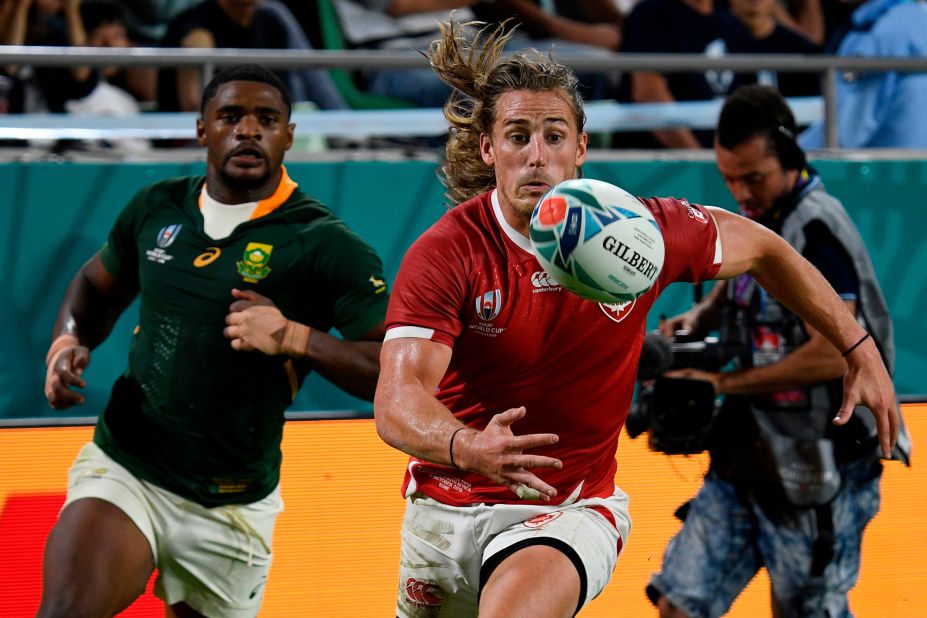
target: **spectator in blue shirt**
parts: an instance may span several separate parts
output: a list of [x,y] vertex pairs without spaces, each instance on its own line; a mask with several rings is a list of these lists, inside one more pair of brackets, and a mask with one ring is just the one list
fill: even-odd
[[[923,111],[927,106],[927,73],[871,72],[867,73],[845,73],[838,76],[837,95],[839,146],[843,148],[927,148],[927,123]],[[908,0],[868,0],[853,13],[850,29],[840,44],[836,55],[850,57],[927,57],[927,3]],[[824,147],[824,124],[818,121],[799,137],[799,144],[806,149]]]

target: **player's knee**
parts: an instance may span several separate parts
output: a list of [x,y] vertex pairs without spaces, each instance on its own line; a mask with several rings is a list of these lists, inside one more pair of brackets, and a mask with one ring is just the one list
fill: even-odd
[[75,590],[53,593],[44,595],[36,618],[88,618],[101,615],[100,608],[85,595],[80,595]]

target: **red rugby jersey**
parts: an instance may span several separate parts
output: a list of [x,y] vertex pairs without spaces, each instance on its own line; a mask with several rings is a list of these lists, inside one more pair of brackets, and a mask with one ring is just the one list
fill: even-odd
[[[452,359],[435,395],[463,423],[482,430],[495,414],[524,405],[527,415],[512,426],[514,434],[556,433],[560,442],[530,452],[562,459],[562,470],[539,468],[532,471],[559,491],[555,503],[590,497],[603,497],[613,494],[618,436],[630,406],[648,311],[659,292],[672,282],[709,280],[720,267],[721,253],[716,226],[705,208],[672,198],[641,199],[653,213],[663,234],[667,254],[657,284],[633,302],[606,305],[586,300],[560,287],[544,272],[531,251],[529,241],[505,221],[495,191],[482,194],[450,210],[415,242],[406,254],[394,284],[387,314],[387,339],[411,336],[426,338],[452,347]],[[474,503],[521,502],[509,489],[479,475],[411,458],[403,486],[404,495],[419,491],[443,503],[461,505]]]

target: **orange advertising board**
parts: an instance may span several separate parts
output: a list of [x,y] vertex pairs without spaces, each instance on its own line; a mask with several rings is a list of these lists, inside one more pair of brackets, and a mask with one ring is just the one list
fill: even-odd
[[[398,492],[407,458],[379,441],[371,420],[291,421],[285,427],[282,491],[285,504],[274,538],[275,556],[261,615],[268,617],[382,617],[394,615],[401,519],[404,503]],[[35,616],[41,589],[41,565],[44,542],[64,498],[66,472],[80,445],[91,437],[91,427],[0,429],[0,616],[11,618]],[[585,618],[656,616],[643,591],[651,572],[659,568],[665,543],[680,527],[672,511],[696,492],[707,466],[707,457],[669,457],[648,451],[644,439],[630,440],[623,434],[619,446],[617,483],[631,496],[632,532],[607,590],[579,614]],[[882,509],[865,534],[860,582],[851,593],[851,607],[857,616],[917,617],[927,615],[927,501],[927,467],[916,455],[911,469],[889,462],[882,482]],[[729,616],[750,617],[769,615],[769,588],[765,575],[758,576],[736,603]],[[906,405],[906,420],[915,442],[927,433],[927,405]],[[122,615],[132,617],[164,616],[162,608],[149,592]]]

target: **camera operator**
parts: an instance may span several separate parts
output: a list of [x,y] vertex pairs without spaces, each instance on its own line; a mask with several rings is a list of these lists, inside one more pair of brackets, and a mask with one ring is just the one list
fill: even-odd
[[[719,372],[690,368],[667,372],[668,377],[706,380],[725,398],[707,443],[712,462],[701,489],[686,509],[683,528],[667,545],[661,571],[653,576],[646,592],[660,610],[660,616],[719,616],[726,613],[734,599],[764,565],[770,576],[774,616],[850,616],[847,595],[858,579],[862,531],[879,509],[879,482],[882,470],[872,414],[859,407],[846,425],[833,423],[841,402],[846,350],[839,350],[773,298],[746,274],[718,284],[691,311],[662,322],[661,331],[668,336],[681,329],[697,335],[719,327],[721,341],[740,345],[732,371]],[[894,352],[890,317],[862,239],[839,201],[827,193],[795,140],[796,122],[784,99],[772,88],[748,85],[732,93],[721,110],[714,146],[719,170],[744,215],[775,231],[822,272],[878,346],[889,372],[893,368]],[[909,461],[910,441],[902,427],[893,458]]]

